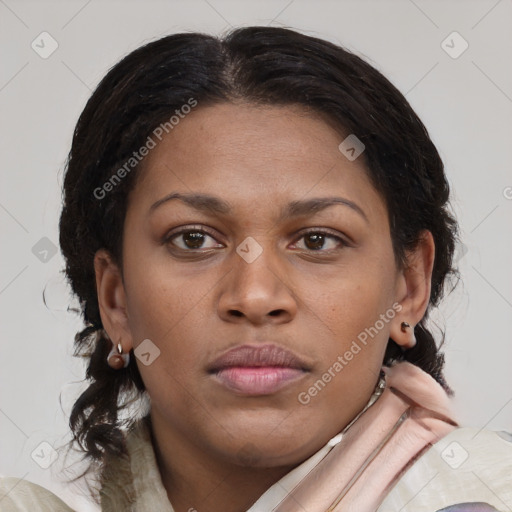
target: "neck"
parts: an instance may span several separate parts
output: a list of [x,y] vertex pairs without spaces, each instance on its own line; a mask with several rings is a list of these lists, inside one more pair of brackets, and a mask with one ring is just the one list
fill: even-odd
[[263,468],[245,467],[212,457],[189,439],[165,428],[164,422],[152,410],[150,424],[155,454],[164,487],[175,512],[214,512],[220,510],[224,512],[239,512],[247,509],[271,486],[298,465]]

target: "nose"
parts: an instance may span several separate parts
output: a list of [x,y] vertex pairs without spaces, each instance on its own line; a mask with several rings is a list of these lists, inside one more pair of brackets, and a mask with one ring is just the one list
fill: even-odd
[[281,266],[277,265],[270,249],[264,249],[257,259],[249,263],[234,252],[233,256],[234,262],[231,270],[223,281],[223,286],[218,303],[218,314],[224,320],[232,322],[249,322],[255,325],[267,323],[277,324],[290,322],[295,316],[297,312],[297,303],[295,296],[289,284],[289,278]]

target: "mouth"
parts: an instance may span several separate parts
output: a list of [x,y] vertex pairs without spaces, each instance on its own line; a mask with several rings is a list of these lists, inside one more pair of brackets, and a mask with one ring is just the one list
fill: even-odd
[[276,393],[294,382],[304,377],[310,370],[309,365],[299,357],[290,351],[272,344],[256,345],[243,345],[230,350],[217,359],[209,366],[208,371],[218,384],[237,394],[248,396],[269,395]]

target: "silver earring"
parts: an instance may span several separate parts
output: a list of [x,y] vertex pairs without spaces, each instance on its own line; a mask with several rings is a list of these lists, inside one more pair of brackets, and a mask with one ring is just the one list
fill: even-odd
[[129,353],[123,354],[123,349],[121,343],[118,343],[117,346],[112,345],[111,350],[107,357],[107,362],[109,366],[116,370],[127,367],[129,363],[130,359]]

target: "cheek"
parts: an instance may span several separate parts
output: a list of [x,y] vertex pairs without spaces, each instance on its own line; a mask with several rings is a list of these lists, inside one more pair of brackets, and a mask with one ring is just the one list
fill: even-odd
[[[314,313],[309,320],[308,332],[312,334],[316,331],[315,340],[315,351],[319,358],[319,364],[306,385],[300,391],[299,402],[309,408],[310,413],[317,417],[330,413],[333,409],[345,411],[349,418],[364,406],[377,381],[389,337],[390,322],[396,312],[392,307],[392,297],[385,290],[385,282],[378,286],[373,279],[363,282],[353,275],[354,279],[346,280],[316,299],[312,293],[305,301]],[[383,314],[386,320],[381,320]]]
[[390,269],[383,270],[371,265],[366,264],[359,266],[355,265],[343,269],[338,273],[317,281],[313,288],[310,284],[297,291],[306,307],[312,314],[312,320],[341,340],[356,338],[359,333],[374,325],[376,321],[392,307],[393,299],[391,273]]
[[309,288],[309,292],[303,294],[306,312],[309,308],[309,333],[316,331],[316,350],[321,357],[321,363],[315,378],[322,378],[326,371],[325,380],[329,380],[328,389],[322,399],[338,401],[340,396],[346,396],[346,391],[364,394],[369,392],[375,379],[368,379],[368,375],[378,375],[388,341],[391,322],[396,312],[393,306],[394,297],[392,293],[392,267],[384,269],[376,261],[372,264],[367,263],[346,268],[334,278],[324,280],[315,288],[316,293]]
[[[135,258],[126,258],[126,290],[127,312],[129,319],[130,327],[137,337],[152,337],[163,340],[172,337],[172,332],[180,327],[189,314],[193,314],[200,310],[202,299],[214,283],[209,284],[208,274],[198,275],[183,271],[182,266],[173,265],[169,258],[163,257],[159,254],[148,254],[144,260],[144,264],[138,264]],[[135,346],[138,340],[134,340]],[[156,253],[162,252],[157,249]]]
[[[194,273],[184,272],[167,260],[162,262],[156,257],[151,262],[149,256],[144,266],[129,267],[130,261],[126,261],[127,312],[129,320],[129,327],[132,334],[134,349],[145,339],[151,340],[160,352],[159,357],[149,367],[137,362],[142,377],[150,394],[172,393],[177,395],[175,399],[182,400],[186,398],[182,391],[183,386],[189,387],[191,380],[198,378],[198,369],[205,365],[209,355],[209,340],[204,328],[207,320],[206,308],[211,309],[211,293],[219,279],[213,272]],[[162,382],[169,382],[168,391],[160,390]]]

